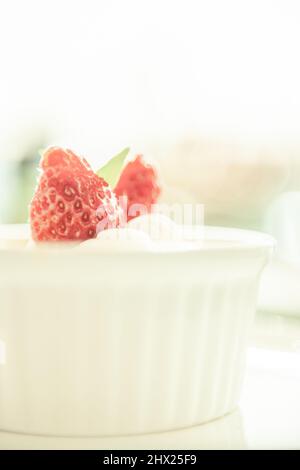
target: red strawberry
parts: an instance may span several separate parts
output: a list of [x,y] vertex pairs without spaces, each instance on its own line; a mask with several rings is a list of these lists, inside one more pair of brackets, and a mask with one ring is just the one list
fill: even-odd
[[126,196],[127,200],[127,219],[130,220],[143,212],[141,211],[130,213],[130,207],[134,204],[138,204],[143,205],[143,211],[151,212],[151,205],[156,203],[160,194],[160,188],[157,181],[157,174],[154,167],[144,161],[141,155],[137,155],[133,161],[128,162],[122,172],[114,191],[118,197],[122,196]]
[[50,147],[43,154],[40,165],[42,171],[37,188],[30,206],[30,220],[32,236],[35,241],[83,240],[95,237],[98,230],[117,226],[120,214],[120,209],[115,196],[106,181],[94,173],[85,159],[76,155],[70,150],[57,147]]

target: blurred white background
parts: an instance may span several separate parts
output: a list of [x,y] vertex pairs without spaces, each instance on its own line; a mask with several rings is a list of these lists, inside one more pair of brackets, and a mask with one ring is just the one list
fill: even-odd
[[[300,186],[300,86],[299,48],[300,44],[300,3],[296,0],[213,0],[209,1],[193,0],[122,0],[12,0],[0,2],[0,180],[3,193],[0,204],[0,221],[26,221],[27,205],[33,191],[32,174],[38,160],[37,149],[52,143],[66,145],[85,155],[95,168],[126,145],[159,161],[164,181],[170,186],[183,190],[183,196],[171,191],[171,199],[196,200],[205,204],[209,222],[236,225],[258,226],[261,222],[261,214],[274,197],[289,185],[298,190]],[[11,170],[6,161],[31,161],[29,166]],[[8,207],[8,201],[25,201],[20,211]],[[250,221],[240,223],[241,214],[246,214]],[[5,181],[12,195],[8,196]]]
[[95,162],[127,144],[144,147],[147,139],[173,140],[186,133],[218,134],[269,139],[297,141],[300,129],[300,69],[298,60],[300,41],[300,3],[296,0],[226,0],[164,0],[160,1],[116,0],[12,0],[0,2],[0,52],[1,80],[0,93],[1,157],[18,155],[22,139],[29,139],[30,129],[84,151]]

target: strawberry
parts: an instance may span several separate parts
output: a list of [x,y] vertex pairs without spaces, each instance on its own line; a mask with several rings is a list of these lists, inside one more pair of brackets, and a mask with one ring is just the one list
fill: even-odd
[[[127,220],[131,220],[133,218],[146,212],[151,212],[151,205],[156,203],[161,191],[157,179],[157,174],[154,167],[144,161],[142,155],[137,155],[134,160],[127,163],[122,172],[116,186],[115,186],[114,190],[117,197],[124,196],[127,198]],[[137,211],[133,206],[131,211],[130,209],[133,204],[138,204],[143,206],[140,211],[136,206]]]
[[98,231],[103,229],[117,226],[120,214],[120,208],[114,194],[105,180],[94,173],[86,160],[78,156],[70,150],[57,147],[50,147],[43,153],[40,164],[42,172],[30,206],[30,219],[32,238],[37,241],[55,241],[84,240],[95,237]]

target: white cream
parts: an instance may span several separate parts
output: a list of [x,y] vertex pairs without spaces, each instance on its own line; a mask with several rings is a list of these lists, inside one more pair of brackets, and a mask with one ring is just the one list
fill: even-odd
[[77,249],[90,251],[98,250],[105,252],[106,251],[131,251],[152,250],[152,244],[151,240],[147,234],[141,231],[135,230],[128,228],[117,228],[115,229],[108,229],[100,232],[96,239],[87,240],[79,245]]
[[148,214],[137,217],[128,222],[127,227],[146,233],[153,241],[172,240],[176,240],[178,241],[182,239],[180,231],[180,226],[175,223],[168,217],[164,215],[157,213],[151,213],[153,214]]

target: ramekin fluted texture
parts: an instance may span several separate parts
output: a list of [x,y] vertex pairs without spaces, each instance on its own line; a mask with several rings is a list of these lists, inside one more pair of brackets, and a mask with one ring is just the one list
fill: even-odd
[[74,250],[48,252],[5,251],[0,253],[0,430],[39,434],[82,436],[121,435],[161,431],[181,428],[206,422],[229,412],[237,406],[243,377],[248,331],[254,315],[259,275],[269,255],[271,242],[241,245],[238,250],[233,248],[192,250],[187,252],[114,254],[84,253]]

